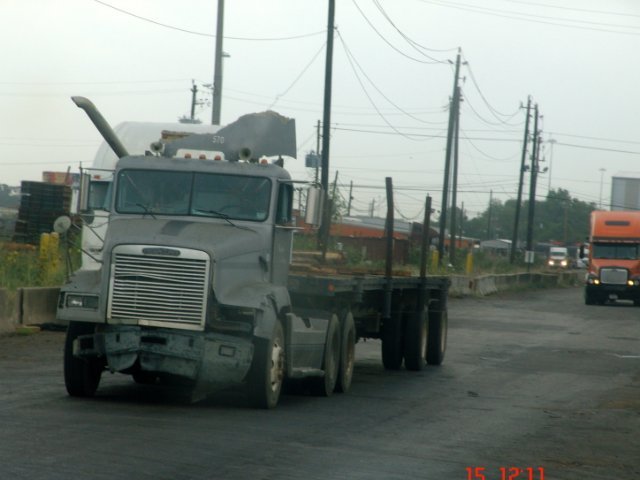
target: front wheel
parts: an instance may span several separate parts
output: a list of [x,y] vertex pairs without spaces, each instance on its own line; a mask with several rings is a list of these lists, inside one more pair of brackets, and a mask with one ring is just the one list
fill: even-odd
[[65,386],[69,395],[77,397],[90,397],[94,395],[98,387],[104,366],[104,363],[98,358],[79,358],[74,356],[73,351],[73,344],[76,338],[82,335],[87,335],[93,333],[95,329],[94,324],[89,324],[77,322],[70,322],[68,328],[65,341],[64,354],[64,374]]
[[275,324],[271,340],[259,338],[256,339],[253,361],[248,380],[248,393],[250,404],[256,408],[270,409],[275,407],[279,400],[282,388],[285,367],[285,354],[284,331],[281,323],[278,319]]

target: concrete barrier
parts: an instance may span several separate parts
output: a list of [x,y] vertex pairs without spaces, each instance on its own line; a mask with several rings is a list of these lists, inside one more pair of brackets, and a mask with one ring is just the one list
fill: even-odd
[[6,289],[0,289],[0,333],[14,332],[17,327],[23,325],[32,325],[55,324],[64,325],[56,320],[56,311],[59,288],[39,287],[31,287],[27,288],[23,288],[13,291]]
[[39,325],[49,323],[56,323],[56,307],[60,288],[40,287],[22,288],[22,313],[20,323],[24,325]]
[[16,326],[20,324],[20,307],[21,303],[20,300],[21,290],[13,291],[6,289],[0,289],[0,333],[4,333],[14,331]]
[[543,273],[535,272],[526,272],[511,274],[504,274],[484,275],[476,277],[458,276],[451,276],[451,281],[450,294],[453,296],[462,296],[473,295],[484,296],[493,294],[502,291],[531,288],[547,288],[561,286],[575,286],[582,285],[584,278],[584,272],[572,272]]

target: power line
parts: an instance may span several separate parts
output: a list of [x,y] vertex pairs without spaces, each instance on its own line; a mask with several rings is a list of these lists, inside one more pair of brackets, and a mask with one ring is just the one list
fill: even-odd
[[308,63],[294,80],[284,92],[276,96],[276,98],[273,102],[268,108],[270,110],[272,109],[282,96],[286,95],[295,85],[311,66],[319,55],[324,50],[326,45],[326,40],[321,47],[314,55]]
[[[121,13],[152,24],[165,28],[189,34],[211,38],[215,38],[215,34],[204,33],[186,29],[163,23],[135,14],[131,12],[114,6],[100,0],[92,0],[99,4],[112,9]],[[324,30],[322,31],[314,32],[305,34],[295,35],[284,37],[262,38],[236,37],[224,36],[225,39],[243,41],[278,41],[299,39],[318,35],[327,33]]]
[[456,51],[458,47],[448,49],[440,50],[436,50],[431,48],[425,47],[407,36],[403,31],[399,29],[389,16],[378,0],[374,0],[374,3],[378,9],[384,17],[391,25],[407,42],[410,45],[419,53],[423,55],[431,60],[441,63],[449,63],[445,61],[441,61],[426,54],[419,49],[435,52],[445,52]]
[[[401,111],[402,109],[389,100],[373,83],[362,69],[353,56],[342,36],[337,28],[336,31],[347,55],[347,58],[357,80],[360,85],[363,92],[366,96],[373,107],[385,123],[398,134],[410,140],[421,141],[420,139],[414,138],[410,135],[405,134],[396,129],[386,118],[382,113],[373,100],[363,83],[355,67],[356,64],[365,76],[378,92],[390,103]],[[404,112],[402,112],[414,118],[416,118]]]
[[583,23],[589,25],[596,25],[609,26],[632,29],[640,27],[629,26],[617,24],[606,24],[554,17],[526,14],[512,11],[507,14],[502,10],[492,9],[481,7],[472,6],[467,4],[455,3],[450,1],[444,2],[433,0],[416,0],[422,3],[429,4],[487,15],[530,22],[576,29],[609,33],[633,35],[640,35],[640,32],[632,32],[585,26],[562,23],[557,23],[560,21],[579,23]]
[[[390,47],[395,51],[404,57],[416,62],[426,64],[436,64],[449,63],[438,60],[432,58],[427,56],[427,57],[432,59],[428,61],[416,58],[406,54],[395,46],[388,40],[385,37],[373,24],[364,13],[356,2],[356,0],[352,0],[352,2],[361,15],[378,36]],[[423,55],[427,55],[423,53]]]
[[473,83],[480,96],[485,104],[496,119],[501,123],[506,124],[512,126],[518,126],[516,125],[510,124],[506,121],[498,117],[507,117],[507,121],[508,120],[514,117],[519,113],[520,109],[518,108],[514,113],[510,114],[505,114],[500,112],[491,105],[488,101],[486,97],[480,88],[469,62],[465,60],[465,64],[468,72]]

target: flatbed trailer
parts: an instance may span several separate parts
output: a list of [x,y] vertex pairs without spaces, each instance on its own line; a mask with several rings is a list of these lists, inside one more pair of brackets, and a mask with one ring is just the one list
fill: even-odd
[[439,365],[443,362],[446,346],[448,321],[447,310],[447,300],[450,281],[446,276],[409,277],[405,276],[363,275],[335,274],[302,274],[293,272],[289,274],[288,287],[293,310],[306,309],[338,312],[344,325],[343,316],[352,315],[355,324],[357,339],[372,338],[382,340],[382,362],[387,369],[399,369],[404,361],[407,370],[421,370],[425,359],[428,364]]

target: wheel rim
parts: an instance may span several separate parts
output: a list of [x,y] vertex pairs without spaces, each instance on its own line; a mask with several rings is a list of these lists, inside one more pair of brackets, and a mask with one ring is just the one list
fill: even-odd
[[[428,335],[427,322],[425,317],[425,320],[421,323],[420,340],[420,348],[421,356],[424,360],[426,358]],[[425,315],[427,314],[422,314]]]
[[276,337],[272,346],[270,376],[270,384],[272,392],[276,392],[279,388],[283,378],[284,364],[284,350],[281,344],[282,343],[280,339]]
[[446,311],[442,312],[441,320],[440,343],[440,351],[444,354],[446,348],[447,330],[448,315]]
[[348,379],[350,377],[353,371],[355,362],[355,332],[350,329],[347,340],[347,346],[344,365],[345,365],[345,375]]

